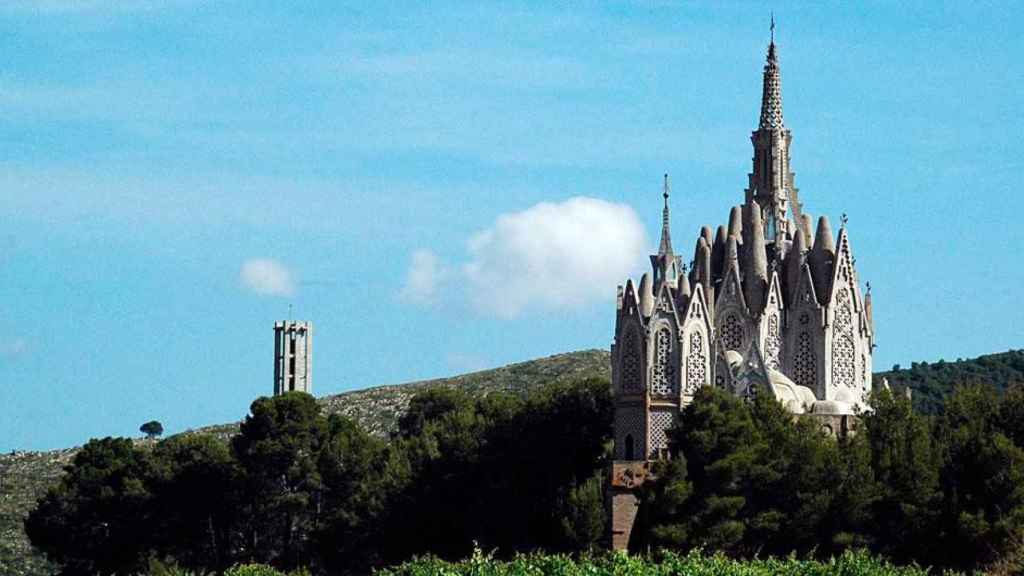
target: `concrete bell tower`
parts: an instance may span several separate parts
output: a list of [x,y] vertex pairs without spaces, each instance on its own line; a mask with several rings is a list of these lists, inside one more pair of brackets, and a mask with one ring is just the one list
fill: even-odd
[[289,321],[277,321],[274,326],[275,344],[274,395],[279,395],[289,391],[300,391],[312,394],[312,338],[313,330],[312,323],[307,321]]

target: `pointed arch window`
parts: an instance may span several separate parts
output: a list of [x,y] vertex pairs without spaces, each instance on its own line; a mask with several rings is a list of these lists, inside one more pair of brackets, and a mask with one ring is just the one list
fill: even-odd
[[667,396],[675,392],[672,364],[672,334],[668,327],[663,327],[657,330],[655,338],[654,365],[652,369],[651,388],[652,395]]
[[856,385],[856,373],[857,353],[854,338],[854,333],[852,303],[849,290],[844,287],[837,295],[837,307],[835,317],[835,330],[832,349],[832,384],[836,386],[843,386],[853,389]]
[[772,210],[770,208],[766,210],[765,223],[765,236],[766,242],[772,242],[776,240],[777,228],[776,218]]
[[703,333],[695,329],[689,336],[689,347],[686,360],[686,387],[685,392],[688,394],[694,394],[702,386],[707,382],[708,364],[708,357]]

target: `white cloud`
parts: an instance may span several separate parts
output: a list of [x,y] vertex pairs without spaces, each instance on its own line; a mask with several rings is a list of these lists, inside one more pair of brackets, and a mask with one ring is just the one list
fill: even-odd
[[290,270],[278,261],[270,259],[249,259],[242,264],[240,275],[240,280],[243,286],[256,294],[272,296],[291,296],[295,290],[295,285]]
[[406,302],[421,304],[429,304],[435,302],[441,285],[448,274],[448,270],[439,260],[436,254],[429,250],[422,249],[416,251],[412,254],[411,263],[407,273],[405,283],[399,293],[399,298]]
[[560,203],[540,203],[524,211],[501,215],[492,227],[473,236],[469,242],[470,261],[461,267],[470,288],[469,299],[480,313],[507,318],[515,317],[528,308],[551,309],[575,308],[614,296],[614,287],[642,261],[647,242],[644,227],[634,210],[629,206],[586,197],[576,197]]

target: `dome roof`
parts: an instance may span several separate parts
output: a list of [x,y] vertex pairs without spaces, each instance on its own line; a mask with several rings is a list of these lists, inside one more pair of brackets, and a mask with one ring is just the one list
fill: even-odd
[[812,411],[813,414],[832,415],[849,415],[853,413],[851,405],[845,402],[833,400],[822,400],[814,403]]

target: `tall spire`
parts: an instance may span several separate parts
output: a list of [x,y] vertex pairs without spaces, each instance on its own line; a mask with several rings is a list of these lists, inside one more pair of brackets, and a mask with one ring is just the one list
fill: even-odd
[[778,130],[784,128],[781,90],[781,77],[774,39],[774,33],[775,23],[772,15],[771,32],[771,39],[768,50],[767,61],[764,68],[763,79],[763,89],[759,128],[767,130]]
[[670,214],[668,202],[670,191],[669,177],[667,173],[664,175],[663,194],[664,203],[663,212],[663,224],[661,236],[661,240],[659,250],[659,255],[670,255],[673,253],[671,244],[670,231]]
[[[754,149],[753,169],[750,174],[745,199],[747,204],[754,202],[762,209],[766,243],[771,247],[769,259],[782,258],[789,246],[794,232],[801,229],[801,208],[798,197],[798,191],[794,184],[794,175],[790,170],[790,145],[793,136],[784,123],[781,89],[781,75],[776,45],[774,41],[775,22],[772,14],[770,41],[763,73],[763,90],[758,129],[752,133],[751,138]],[[791,215],[796,222],[790,220]]]

